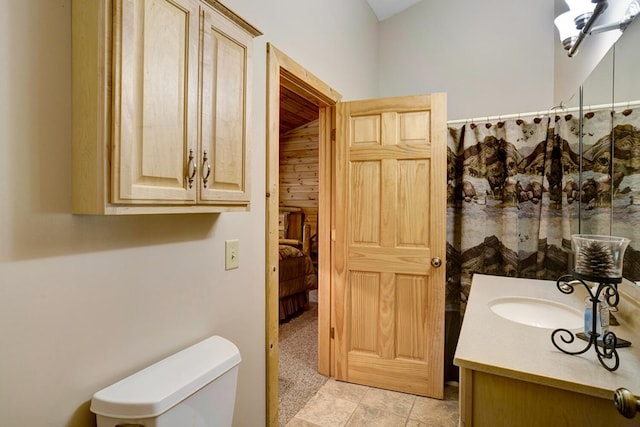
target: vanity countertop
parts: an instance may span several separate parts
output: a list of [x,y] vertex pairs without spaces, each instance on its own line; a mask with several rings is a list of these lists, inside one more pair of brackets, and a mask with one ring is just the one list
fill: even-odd
[[[612,400],[614,390],[623,386],[633,393],[640,393],[640,335],[623,324],[611,328],[617,337],[632,341],[631,347],[617,349],[621,364],[616,371],[610,372],[600,365],[593,345],[587,352],[580,355],[567,355],[556,349],[551,340],[552,329],[541,328],[513,322],[497,315],[489,307],[489,302],[498,297],[519,296],[551,300],[574,307],[582,312],[587,293],[582,285],[576,285],[574,293],[567,295],[557,289],[555,281],[503,277],[474,274],[470,294],[453,363],[460,367],[549,386]],[[577,349],[584,348],[587,343],[576,338]],[[575,329],[571,332],[582,332]]]

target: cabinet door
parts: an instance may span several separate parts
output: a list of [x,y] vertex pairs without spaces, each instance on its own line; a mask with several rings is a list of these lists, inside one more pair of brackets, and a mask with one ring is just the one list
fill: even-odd
[[[158,203],[163,204],[195,203],[197,180],[190,184],[188,175],[194,174],[197,163],[197,144],[198,12],[198,1],[192,0],[116,0],[114,11],[114,47],[113,127],[111,203],[132,204]],[[190,152],[193,160],[190,164]]]
[[249,183],[247,178],[248,164],[247,121],[249,104],[248,91],[249,71],[247,65],[250,58],[250,45],[253,38],[215,10],[208,7],[203,7],[202,61],[201,150],[200,154],[202,173],[200,184],[199,203],[231,202],[232,204],[249,200]]

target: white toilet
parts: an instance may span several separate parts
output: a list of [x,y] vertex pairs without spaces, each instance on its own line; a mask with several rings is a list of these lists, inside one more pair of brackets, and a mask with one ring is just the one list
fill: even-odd
[[238,366],[241,360],[239,350],[233,343],[219,336],[213,336],[166,358],[118,382],[95,393],[92,399],[90,409],[97,417],[97,427],[139,426],[150,427],[231,427],[235,401]]

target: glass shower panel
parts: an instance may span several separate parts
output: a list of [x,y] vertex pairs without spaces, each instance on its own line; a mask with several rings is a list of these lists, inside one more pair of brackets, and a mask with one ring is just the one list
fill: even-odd
[[579,140],[580,170],[577,177],[581,191],[579,210],[579,233],[584,234],[610,235],[612,231],[611,188],[611,160],[612,147],[611,142],[613,90],[614,84],[613,74],[615,57],[613,48],[605,56],[583,84],[582,97],[582,109],[580,118],[582,131]]

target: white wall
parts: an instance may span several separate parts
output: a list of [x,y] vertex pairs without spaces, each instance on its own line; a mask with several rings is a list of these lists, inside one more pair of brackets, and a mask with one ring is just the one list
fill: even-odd
[[434,1],[423,1],[382,23],[380,35],[380,91],[383,96],[403,95],[444,91],[448,94],[448,120],[545,110],[551,108],[553,99],[554,33],[554,0],[524,2],[508,0],[461,0],[456,2]]
[[[364,0],[324,0],[320,1],[308,0],[225,0],[224,4],[259,28],[265,35],[256,40],[256,52],[265,52],[265,42],[270,43],[343,95],[343,101],[378,96],[377,75],[376,71],[378,62],[378,23],[373,12]],[[255,67],[259,85],[265,84],[261,73],[265,66],[263,57],[257,59]],[[263,108],[262,104],[257,108]]]
[[640,101],[640,82],[638,78],[638,70],[640,70],[640,56],[638,46],[640,46],[640,17],[636,17],[635,21],[628,27],[616,44],[615,57],[616,62],[615,75],[615,102],[636,101]]
[[[377,96],[377,22],[364,1],[236,0],[224,3],[266,33],[255,41],[255,54],[251,165],[252,169],[252,212],[215,215],[181,215],[126,217],[71,216],[70,113],[70,82],[71,0],[0,0],[0,234],[0,425],[66,426],[75,427],[94,425],[94,419],[88,407],[93,392],[207,336],[219,333],[237,343],[242,354],[235,420],[237,426],[257,427],[265,423],[264,251],[265,119],[266,41],[271,42],[350,99]],[[224,239],[240,239],[240,269],[226,272],[223,266]]]

